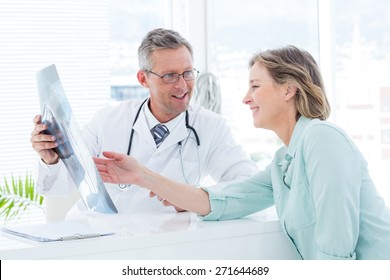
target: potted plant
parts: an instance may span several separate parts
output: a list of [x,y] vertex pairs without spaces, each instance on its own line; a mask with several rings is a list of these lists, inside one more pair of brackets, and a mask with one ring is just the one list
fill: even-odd
[[31,174],[27,173],[25,177],[17,176],[19,177],[11,176],[10,182],[5,176],[4,178],[4,182],[2,185],[0,182],[0,218],[5,222],[12,220],[20,217],[22,213],[29,209],[34,208],[38,208],[44,210],[43,204],[44,198],[37,193],[35,189],[34,182]]

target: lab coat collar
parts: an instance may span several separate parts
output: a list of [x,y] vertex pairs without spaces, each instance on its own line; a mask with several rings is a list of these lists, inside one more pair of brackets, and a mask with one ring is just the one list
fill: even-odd
[[153,147],[154,146],[155,147],[156,145],[153,137],[150,131],[150,130],[144,111],[142,110],[138,117],[138,118],[133,127],[134,131],[138,134],[140,138],[149,145]]
[[303,116],[300,116],[294,128],[289,145],[287,146],[287,150],[283,159],[282,158],[278,165],[282,166],[289,165],[295,156],[298,144],[303,133],[307,125],[308,124],[309,124],[312,119],[309,119]]
[[167,137],[161,144],[157,149],[154,139],[150,131],[151,127],[153,127],[158,123],[157,119],[153,116],[148,108],[145,103],[138,119],[135,123],[133,128],[145,142],[159,152],[164,150],[173,145],[175,145],[186,138],[188,134],[188,131],[185,125],[185,111],[178,116],[169,122],[164,124],[169,128],[170,133]]

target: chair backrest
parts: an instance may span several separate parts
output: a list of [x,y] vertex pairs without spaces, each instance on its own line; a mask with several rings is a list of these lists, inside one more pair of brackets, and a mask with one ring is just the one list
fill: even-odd
[[196,86],[194,91],[194,95],[192,99],[193,102],[202,106],[205,108],[215,112],[219,114],[221,113],[221,102],[222,104],[221,96],[221,92],[219,82],[216,76],[209,72],[205,72],[200,75],[196,81]]

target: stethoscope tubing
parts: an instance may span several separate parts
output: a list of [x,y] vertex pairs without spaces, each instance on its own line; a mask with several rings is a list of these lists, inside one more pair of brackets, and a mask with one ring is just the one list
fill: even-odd
[[[144,105],[149,99],[150,98],[146,98],[141,104],[138,109],[133,122],[131,131],[129,139],[129,143],[127,153],[128,157],[129,156],[131,151],[133,138],[134,134],[134,126],[138,119],[141,111]],[[186,110],[185,113],[185,122],[186,128],[193,132],[198,148],[198,157],[200,157],[199,151],[200,144],[200,140],[196,130],[195,129],[195,128],[189,125],[189,117],[188,110]],[[183,144],[181,140],[178,144],[180,147],[180,151],[182,170],[183,175],[187,183],[189,184],[189,183],[185,175],[184,168],[183,158],[183,154],[182,150],[183,148]],[[126,189],[124,188],[128,187],[132,185],[125,185],[119,184],[119,188],[122,189]],[[199,163],[199,174],[197,182],[198,180],[199,182],[200,176],[200,161]]]
[[[144,105],[149,99],[150,98],[146,98],[141,104],[136,114],[135,118],[133,122],[129,140],[128,150],[127,151],[127,155],[130,155],[132,144],[133,137],[134,133],[134,126],[138,119],[141,111]],[[189,117],[188,110],[186,110],[185,113],[186,113],[185,118],[185,124],[187,128],[188,129],[192,131],[196,139],[196,141],[199,148],[200,146],[200,140],[198,135],[196,131],[193,127],[189,125]]]

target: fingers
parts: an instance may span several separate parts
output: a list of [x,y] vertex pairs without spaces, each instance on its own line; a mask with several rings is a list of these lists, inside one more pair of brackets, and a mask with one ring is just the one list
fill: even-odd
[[43,134],[40,133],[41,129],[40,128],[33,130],[32,136],[30,140],[35,151],[39,152],[43,150],[46,150],[55,148],[59,145],[54,141],[56,140],[55,136]]
[[47,125],[42,123],[42,119],[41,115],[36,115],[33,120],[35,126],[31,134],[30,142],[31,142],[33,148],[39,155],[45,163],[49,164],[53,164],[58,162],[59,158],[58,155],[51,149],[58,147],[59,143],[56,142],[56,138],[55,136],[43,133],[43,131],[47,129]]
[[[41,122],[41,117],[42,116],[38,115],[33,118],[33,121],[35,125],[35,126],[31,134],[31,141],[32,143],[37,142],[44,142],[42,141],[48,142],[52,142],[56,140],[56,136],[54,135],[53,135],[42,133],[44,130],[48,129],[47,125]],[[53,148],[53,146],[49,147],[52,148]]]
[[108,172],[110,165],[111,163],[112,165],[113,160],[109,159],[101,158],[97,157],[93,157],[94,162],[99,172],[105,172],[106,174],[110,173]]
[[108,160],[106,159],[105,159],[97,157],[93,157],[93,159],[96,165],[99,166],[103,166],[107,165],[104,163]]
[[110,183],[115,183],[111,177],[106,173],[104,172],[100,172],[99,170],[99,173],[103,181],[103,182]]
[[[176,207],[172,204],[160,196],[159,196],[155,193],[151,191],[150,190],[149,195],[150,197],[154,197],[157,196],[157,199],[162,202],[163,205],[166,206],[174,206],[176,210],[177,212],[180,212],[180,208],[178,208],[176,209]],[[181,211],[183,211],[182,209]]]
[[102,153],[104,157],[111,159],[115,159],[115,154],[116,154],[115,152],[107,151],[103,151],[103,153]]
[[97,169],[99,172],[103,172],[107,173],[107,166],[103,164],[95,164],[97,168]]
[[41,122],[41,115],[36,115],[33,119],[33,120],[35,126],[31,134],[31,136],[34,136],[40,134],[43,130],[47,129],[47,126]]
[[41,115],[36,115],[33,119],[34,124],[36,125],[41,123]]
[[164,206],[174,206],[174,205],[167,201],[168,200],[163,200],[162,203]]
[[162,197],[151,191],[150,190],[149,195],[151,198],[157,196],[157,199],[162,202],[163,202],[164,205],[165,205],[164,203],[170,203],[168,202]]
[[34,136],[39,134],[43,131],[47,129],[47,125],[40,123],[36,123],[34,128],[31,134],[31,136]]
[[164,201],[165,199],[158,195],[154,195],[158,197],[156,198],[160,201]]
[[[58,144],[54,142],[33,142],[33,146],[32,144],[34,150],[39,153],[43,151],[49,150],[53,150],[51,149],[58,147]],[[54,151],[53,152],[54,154]]]
[[173,204],[172,204],[162,197],[152,192],[150,192],[149,196],[150,194],[150,198],[151,197],[157,196],[157,199],[165,206],[173,206]]

